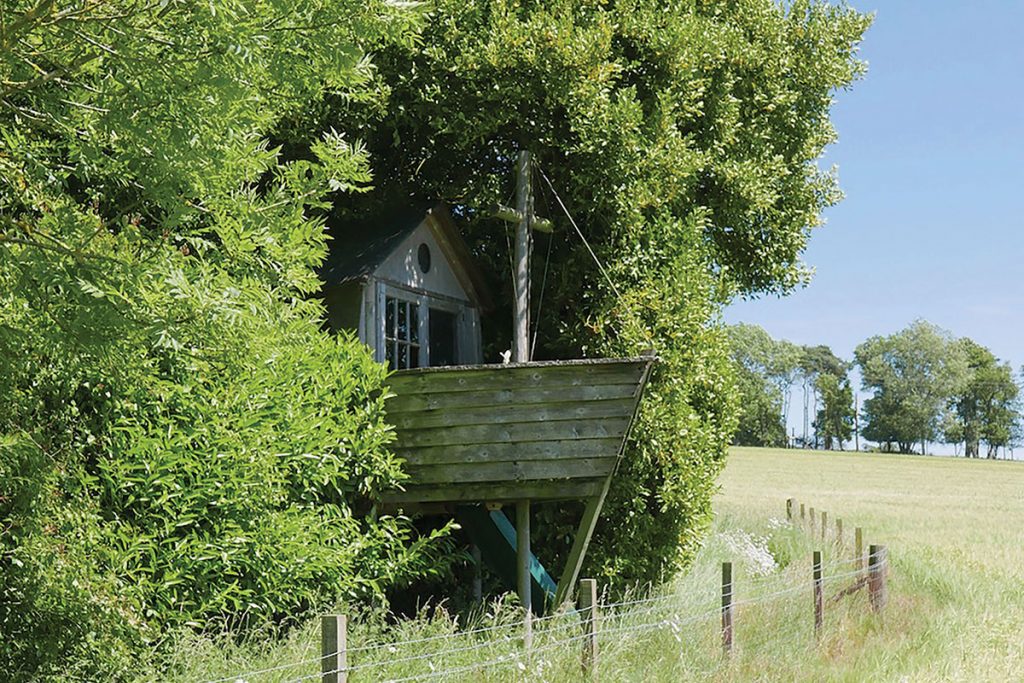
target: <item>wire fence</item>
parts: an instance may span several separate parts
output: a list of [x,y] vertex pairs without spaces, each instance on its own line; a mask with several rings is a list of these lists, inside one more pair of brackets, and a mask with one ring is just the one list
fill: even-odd
[[[531,638],[524,637],[524,621],[512,619],[472,629],[406,639],[379,639],[347,647],[344,617],[339,617],[341,633],[323,631],[322,655],[209,680],[203,683],[273,683],[373,681],[405,682],[466,680],[472,673],[477,680],[530,680],[547,678],[554,672],[576,679],[582,669],[599,668],[605,660],[627,659],[637,651],[676,659],[672,664],[689,679],[709,678],[728,663],[736,650],[754,651],[786,639],[819,637],[825,620],[823,612],[854,593],[864,591],[870,611],[880,611],[885,602],[888,555],[884,546],[871,546],[865,557],[858,529],[856,555],[851,557],[842,543],[837,544],[827,564],[816,551],[809,571],[790,571],[768,576],[733,578],[731,563],[723,563],[721,593],[713,583],[698,595],[673,593],[635,597],[615,602],[593,601],[593,607],[564,609],[531,621]],[[787,510],[794,510],[793,501],[787,501]],[[661,637],[664,647],[652,643]]]

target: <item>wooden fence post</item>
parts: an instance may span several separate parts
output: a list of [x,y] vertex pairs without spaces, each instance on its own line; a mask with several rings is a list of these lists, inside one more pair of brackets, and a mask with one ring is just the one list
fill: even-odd
[[836,518],[836,528],[837,534],[836,541],[837,539],[837,544],[841,546],[843,543],[843,522],[842,518]]
[[863,535],[862,528],[856,526],[855,531],[855,555],[856,561],[855,565],[858,572],[864,569],[863,554]]
[[815,507],[810,507],[808,512],[809,514],[810,525],[812,530],[812,532],[815,527]]
[[595,579],[581,579],[579,586],[579,607],[583,615],[585,634],[582,658],[582,668],[585,674],[593,676],[596,672],[598,653],[597,631],[598,611],[597,585]]
[[827,524],[828,515],[827,511],[821,511],[821,533],[823,542],[827,540],[828,522]]
[[347,617],[343,615],[323,615],[321,619],[321,683],[347,683]]
[[804,521],[806,516],[805,511],[805,504],[801,502],[800,507],[800,511],[801,521]]
[[816,638],[820,638],[823,625],[823,585],[822,562],[822,555],[821,551],[814,551],[812,559],[813,587],[814,621],[814,632]]
[[731,654],[733,647],[733,582],[732,563],[725,561],[722,565],[722,644],[724,653],[727,655]]
[[793,513],[794,499],[789,497],[786,501],[786,508],[787,520],[791,522],[793,518]]
[[872,610],[879,614],[887,604],[887,547],[883,545],[870,545],[869,551],[868,587]]

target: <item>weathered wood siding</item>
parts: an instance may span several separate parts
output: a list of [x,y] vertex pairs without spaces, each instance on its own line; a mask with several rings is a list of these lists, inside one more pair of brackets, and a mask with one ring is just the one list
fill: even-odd
[[416,503],[561,499],[595,497],[615,468],[638,405],[652,361],[650,357],[431,368],[404,371],[393,374],[389,382],[394,396],[387,401],[388,418],[397,426],[396,452],[406,459],[410,479],[401,490],[384,495],[385,503]]

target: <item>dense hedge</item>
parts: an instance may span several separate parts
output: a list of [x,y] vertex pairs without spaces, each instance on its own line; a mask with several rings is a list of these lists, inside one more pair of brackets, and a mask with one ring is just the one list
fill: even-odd
[[[369,176],[365,153],[328,129],[306,141],[303,159],[285,160],[265,141],[275,125],[317,103],[327,89],[365,100],[377,98],[361,56],[382,44],[411,41],[419,16],[408,7],[386,2],[164,2],[55,3],[14,0],[0,47],[0,340],[0,677],[16,680],[113,680],[129,676],[175,628],[273,627],[329,603],[382,594],[385,588],[445,568],[443,533],[420,537],[406,519],[370,515],[375,492],[402,479],[379,396],[385,374],[356,340],[324,334],[316,271],[326,254],[322,215],[334,194],[365,189]],[[55,78],[38,78],[37,68],[54,69]]]
[[175,625],[209,629],[280,623],[337,600],[363,598],[443,566],[400,519],[367,515],[372,493],[401,479],[399,464],[386,448],[392,434],[384,421],[378,390],[385,374],[359,343],[297,328],[282,336],[264,328],[263,339],[233,336],[252,343],[197,365],[170,354],[155,354],[129,337],[117,357],[122,367],[82,366],[68,348],[39,349],[39,338],[20,346],[3,336],[2,355],[19,363],[4,365],[0,460],[5,489],[0,511],[3,521],[0,619],[6,636],[0,664],[4,671],[42,676],[66,657],[84,669],[78,675],[104,678],[131,664],[125,658]]

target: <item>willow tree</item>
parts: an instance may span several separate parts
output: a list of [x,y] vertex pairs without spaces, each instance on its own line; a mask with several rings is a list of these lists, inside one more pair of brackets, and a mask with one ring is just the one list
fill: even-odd
[[176,626],[219,629],[244,623],[279,623],[339,597],[373,593],[412,574],[430,570],[404,522],[369,518],[359,509],[374,492],[401,479],[377,392],[385,373],[355,340],[323,335],[315,269],[326,253],[321,212],[333,196],[365,188],[370,176],[364,151],[327,127],[312,132],[302,160],[284,161],[267,138],[283,119],[315,107],[327,93],[368,101],[379,98],[365,54],[390,43],[410,46],[420,17],[400,3],[333,0],[276,1],[1,0],[0,5],[0,632],[0,669],[9,680],[113,680],[137,673],[137,651]]
[[[835,94],[863,73],[855,49],[870,20],[849,8],[826,2],[753,0],[730,2],[537,2],[437,0],[417,47],[386,47],[376,58],[379,80],[391,90],[386,109],[338,98],[322,107],[320,123],[341,126],[367,141],[378,190],[364,201],[342,199],[338,212],[339,230],[347,216],[411,198],[447,199],[470,226],[471,238],[509,297],[505,226],[484,211],[489,204],[509,201],[514,151],[529,148],[538,162],[538,210],[557,222],[552,238],[538,237],[534,272],[538,358],[631,354],[652,346],[662,359],[597,533],[588,571],[621,585],[660,577],[694,551],[709,520],[710,500],[736,419],[726,340],[716,321],[721,305],[732,297],[788,292],[809,277],[799,258],[824,208],[839,200],[836,175],[818,167],[818,158],[836,136],[828,115]],[[575,510],[542,509],[543,555],[561,555]],[[508,347],[508,311],[498,311],[484,326],[494,354]],[[606,279],[561,210],[553,191],[562,199],[608,273]],[[303,139],[303,127],[281,130],[286,139]]]

